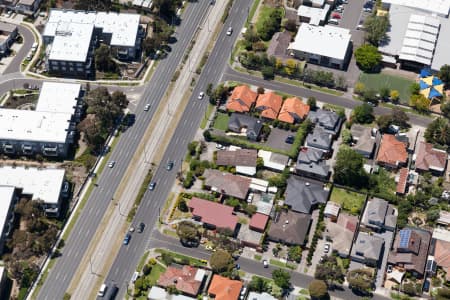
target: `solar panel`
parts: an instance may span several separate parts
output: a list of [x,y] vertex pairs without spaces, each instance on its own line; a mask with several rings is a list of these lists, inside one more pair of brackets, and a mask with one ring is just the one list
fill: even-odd
[[409,229],[404,229],[399,232],[400,240],[399,247],[402,248],[408,248],[409,243],[411,235],[411,230]]

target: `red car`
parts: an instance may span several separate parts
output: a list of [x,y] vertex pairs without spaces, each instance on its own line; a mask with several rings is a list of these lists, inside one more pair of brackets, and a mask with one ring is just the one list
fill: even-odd
[[333,14],[332,12],[331,18],[334,19],[341,19],[341,15],[339,13],[335,12]]

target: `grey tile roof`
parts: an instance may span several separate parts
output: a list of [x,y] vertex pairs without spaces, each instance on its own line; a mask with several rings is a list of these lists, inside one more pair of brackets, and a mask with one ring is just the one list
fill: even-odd
[[229,130],[235,132],[240,133],[243,128],[246,128],[248,138],[256,139],[259,135],[263,125],[262,121],[256,118],[244,114],[232,113],[229,120],[228,127]]
[[315,111],[310,111],[308,118],[309,119],[314,123],[322,127],[327,130],[331,131],[335,134],[339,131],[340,123],[341,123],[341,119],[336,112],[320,109],[319,109]]
[[321,203],[325,203],[328,199],[329,191],[323,189],[323,184],[321,183],[306,179],[296,176],[290,176],[287,181],[287,187],[285,195],[285,199],[284,203],[289,206],[290,206],[293,211],[309,214],[314,205]]
[[273,221],[270,226],[268,234],[269,239],[276,241],[281,241],[285,243],[299,245],[303,245],[309,229],[311,221],[311,215],[308,214],[298,213],[291,211],[282,211],[276,215]]
[[358,236],[352,249],[352,256],[354,256],[366,259],[377,261],[380,259],[380,256],[384,246],[384,240],[380,237],[363,232],[359,232]]
[[257,161],[257,149],[237,149],[233,151],[223,150],[217,151],[217,155],[216,164],[220,166],[243,166],[256,167]]
[[380,229],[388,229],[392,230],[396,227],[397,217],[396,212],[393,206],[391,205],[385,200],[378,198],[373,198],[368,201],[362,220],[363,225],[374,227]]
[[308,134],[306,139],[306,143],[308,147],[313,147],[327,151],[331,150],[332,140],[333,142],[332,134],[320,127],[316,126],[313,131],[312,133]]
[[357,124],[356,124],[351,127],[351,130],[352,138],[357,141],[356,145],[352,148],[356,151],[361,154],[365,156],[370,156],[373,152],[375,144],[375,140],[376,139],[372,138],[371,132],[371,128],[367,127]]

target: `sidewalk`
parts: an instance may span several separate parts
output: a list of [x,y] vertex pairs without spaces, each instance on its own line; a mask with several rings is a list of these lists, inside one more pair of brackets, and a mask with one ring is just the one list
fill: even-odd
[[[166,99],[170,102],[169,106],[163,98],[155,114],[155,116],[148,128],[142,140],[147,142],[139,146],[123,178],[127,179],[118,188],[114,197],[115,201],[108,209],[93,239],[94,242],[86,252],[76,273],[73,278],[68,290],[73,299],[89,299],[93,297],[106,276],[120,248],[121,239],[128,227],[125,217],[133,205],[140,186],[150,166],[148,162],[158,162],[162,157],[164,150],[167,146],[185,107],[189,99],[189,94],[185,92],[190,89],[191,81],[195,73],[191,73],[190,69],[195,71],[215,30],[208,31],[208,26],[202,26],[190,55],[191,68],[185,64],[176,83],[168,89],[171,93],[166,94]],[[210,27],[215,28],[219,22],[226,0],[216,1],[216,5],[212,6],[209,17]]]

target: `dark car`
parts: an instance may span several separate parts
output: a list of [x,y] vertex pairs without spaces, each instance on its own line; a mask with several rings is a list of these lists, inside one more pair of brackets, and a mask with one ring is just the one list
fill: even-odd
[[289,144],[293,144],[294,140],[294,136],[292,135],[290,135],[286,137],[285,142],[285,143]]
[[148,189],[149,187],[149,190],[153,191],[154,190],[156,186],[156,182],[152,182],[150,183]]
[[127,233],[125,236],[124,241],[123,239],[123,243],[124,245],[128,245],[131,239],[131,234]]
[[429,279],[425,280],[423,287],[423,291],[427,293],[429,292],[430,285],[430,281],[428,280]]
[[166,167],[166,170],[170,171],[170,169],[171,171],[174,165],[174,162],[173,161],[169,161]]
[[145,228],[145,224],[142,222],[141,222],[138,227],[137,231],[138,233],[142,233],[143,232]]

